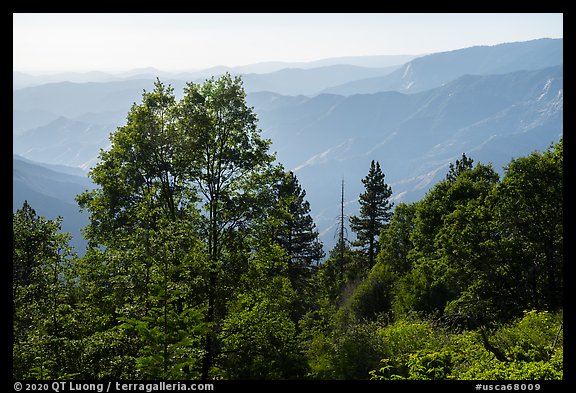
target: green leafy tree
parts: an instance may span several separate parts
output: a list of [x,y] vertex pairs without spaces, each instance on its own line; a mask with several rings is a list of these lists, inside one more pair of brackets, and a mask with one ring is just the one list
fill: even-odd
[[[421,201],[410,205],[399,204],[390,223],[380,236],[380,251],[376,263],[365,278],[347,295],[340,289],[322,309],[306,315],[307,353],[310,357],[311,375],[326,378],[362,378],[355,365],[363,364],[375,355],[383,354],[380,368],[370,373],[374,379],[562,379],[562,317],[547,314],[562,307],[562,227],[563,152],[562,140],[547,151],[512,160],[501,182],[491,165],[475,164],[466,156],[451,165],[447,178],[435,185]],[[380,325],[381,344],[365,346],[368,341],[354,333],[368,329],[370,324]],[[334,263],[332,254],[319,272],[319,277],[326,277]],[[360,358],[347,349],[350,341],[366,355]],[[331,306],[333,318],[321,317]],[[311,322],[313,315],[325,322]]]
[[157,252],[149,256],[153,258],[150,281],[146,302],[148,307],[142,315],[137,317],[118,317],[119,321],[124,322],[119,326],[127,335],[136,334],[141,344],[135,358],[136,375],[140,379],[179,379],[198,378],[202,354],[202,341],[206,334],[206,330],[201,309],[195,305],[200,299],[192,293],[203,286],[198,285],[198,267],[202,266],[201,243],[190,241],[191,229],[185,222],[164,219],[159,221],[160,225],[149,245]]
[[[100,160],[89,174],[98,187],[77,197],[80,206],[90,212],[90,225],[84,230],[91,244],[86,256],[76,269],[82,283],[81,295],[85,300],[88,313],[102,316],[85,321],[91,329],[92,340],[86,340],[86,346],[95,345],[95,349],[87,348],[87,352],[103,358],[87,360],[89,371],[100,377],[117,378],[158,377],[160,374],[149,374],[141,367],[143,355],[141,349],[151,345],[144,329],[162,332],[162,344],[160,352],[162,376],[171,377],[170,346],[174,338],[170,336],[168,315],[173,323],[178,324],[178,318],[189,320],[192,305],[199,306],[201,298],[192,295],[204,287],[201,280],[185,280],[184,272],[194,272],[200,277],[206,274],[206,262],[198,250],[199,214],[195,205],[198,199],[194,183],[186,175],[191,162],[183,147],[183,133],[176,126],[177,114],[173,89],[157,81],[153,92],[143,92],[142,103],[133,105],[127,117],[127,123],[111,135],[111,148],[100,153]],[[104,336],[112,336],[112,351],[103,356],[99,349],[100,338]],[[142,330],[117,329],[123,323],[130,323]]]
[[499,234],[497,246],[504,262],[516,278],[516,298],[519,303],[517,307],[521,309],[532,308],[553,310],[562,306],[563,286],[563,139],[543,153],[535,152],[527,156],[512,160],[505,170],[505,175],[502,181],[494,191],[495,226]]
[[15,379],[50,379],[69,378],[76,373],[74,361],[80,353],[74,348],[77,332],[73,322],[72,306],[74,301],[70,296],[72,284],[71,263],[74,255],[69,245],[70,234],[60,232],[62,217],[50,221],[37,214],[26,200],[22,207],[13,214],[13,280],[12,284],[13,296],[13,375]]
[[332,379],[360,380],[369,378],[369,372],[377,366],[379,361],[382,357],[382,342],[377,333],[378,328],[376,323],[358,323],[349,326],[342,330],[336,330],[335,334],[333,338],[334,344],[333,348],[329,353],[329,357],[333,374]]
[[414,247],[411,238],[412,232],[415,226],[416,212],[419,204],[415,203],[410,204],[400,203],[394,209],[393,216],[387,229],[382,231],[380,238],[380,252],[377,258],[377,263],[390,265],[392,269],[398,276],[402,276],[412,269],[410,256],[410,252]]
[[235,379],[280,379],[293,378],[304,374],[306,366],[297,344],[296,326],[291,316],[292,305],[296,294],[287,275],[287,257],[283,249],[271,241],[266,244],[261,244],[249,258],[248,265],[240,278],[239,287],[235,295],[227,302],[228,312],[222,323],[222,328],[219,332],[219,339],[221,343],[221,366],[225,372],[224,377]]
[[[241,291],[240,282],[259,247],[288,225],[289,205],[304,195],[293,195],[294,200],[281,202],[287,195],[280,195],[284,177],[281,166],[273,164],[274,156],[268,153],[270,142],[261,138],[253,110],[247,106],[241,80],[227,74],[218,79],[211,79],[202,84],[187,83],[182,100],[176,102],[172,89],[157,81],[153,92],[144,92],[142,103],[133,106],[127,118],[128,123],[112,135],[112,147],[100,155],[101,160],[91,172],[92,179],[102,187],[78,197],[80,205],[91,212],[91,221],[85,232],[91,240],[91,247],[79,269],[85,280],[85,299],[98,297],[97,308],[103,317],[94,329],[93,336],[97,337],[105,332],[118,338],[116,355],[99,364],[102,369],[107,369],[107,377],[199,377],[206,379],[220,375],[218,371],[227,358],[222,353],[224,342],[220,334],[224,321],[230,321],[237,309],[228,301]],[[283,217],[273,210],[279,206],[287,214]]]
[[513,160],[507,168],[503,180],[488,193],[464,205],[460,205],[451,213],[445,217],[444,224],[438,236],[438,247],[443,259],[452,269],[450,286],[458,296],[445,307],[448,313],[454,315],[467,315],[484,322],[508,320],[521,314],[526,308],[555,309],[561,305],[563,245],[562,224],[562,148],[561,143],[543,154],[534,153],[529,156]]
[[[487,196],[498,182],[499,177],[490,165],[477,164],[475,168],[469,169],[472,160],[465,160],[470,164],[465,166],[458,165],[457,176],[450,181],[444,180],[435,185],[417,205],[413,227],[409,238],[414,247],[408,252],[410,270],[398,281],[398,289],[395,295],[394,307],[397,315],[412,309],[428,312],[443,311],[446,303],[458,297],[462,289],[460,284],[471,279],[470,272],[456,263],[446,241],[453,235],[457,238],[462,235],[460,226],[451,226],[451,217],[460,212],[470,210],[472,205],[479,203],[478,200]],[[451,235],[446,235],[447,230]]]
[[389,199],[392,194],[391,187],[384,182],[385,176],[380,167],[379,162],[372,160],[368,174],[362,181],[364,185],[365,191],[359,196],[360,209],[359,216],[354,216],[350,217],[350,228],[356,233],[357,239],[353,244],[365,250],[367,257],[367,265],[362,270],[366,271],[374,265],[376,256],[379,250],[378,243],[378,239],[381,229],[387,225],[392,215],[392,211],[393,204]]
[[460,205],[451,213],[446,216],[444,224],[438,237],[439,254],[444,262],[451,267],[450,273],[446,275],[446,283],[455,295],[453,300],[449,301],[444,309],[446,313],[456,319],[460,318],[462,322],[471,317],[482,322],[501,319],[504,311],[509,311],[512,305],[505,301],[511,301],[514,297],[513,291],[515,278],[507,270],[506,264],[503,264],[497,243],[498,231],[494,224],[493,210],[489,201],[492,190],[489,194],[470,201],[466,204]]
[[188,83],[184,90],[184,96],[178,106],[178,127],[186,136],[184,146],[191,160],[187,172],[188,177],[195,183],[202,197],[203,213],[203,235],[207,238],[208,270],[206,322],[210,330],[205,339],[202,379],[208,379],[218,350],[216,340],[218,327],[225,314],[225,280],[234,281],[235,277],[225,277],[225,272],[235,269],[224,269],[225,265],[234,261],[226,258],[230,250],[226,247],[234,242],[235,231],[247,227],[257,216],[265,213],[267,207],[257,203],[258,196],[251,187],[258,181],[264,187],[267,178],[278,170],[271,165],[275,157],[268,152],[270,141],[261,138],[255,113],[247,106],[241,80],[227,74],[216,80],[212,78],[201,84]]

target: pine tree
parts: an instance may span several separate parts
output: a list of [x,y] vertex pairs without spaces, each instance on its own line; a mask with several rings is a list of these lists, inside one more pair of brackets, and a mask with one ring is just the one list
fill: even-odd
[[473,159],[469,158],[463,152],[461,160],[456,160],[456,163],[450,163],[449,167],[449,171],[446,176],[446,180],[450,183],[455,182],[458,176],[463,172],[467,170],[472,170]]
[[350,217],[350,226],[357,236],[357,240],[352,244],[366,251],[367,257],[368,269],[374,265],[376,255],[378,254],[378,237],[382,228],[388,223],[392,216],[392,211],[393,203],[389,201],[392,191],[390,186],[386,184],[384,180],[385,176],[381,170],[379,163],[372,160],[368,175],[362,181],[366,190],[359,196],[360,212],[359,216],[354,216]]
[[298,289],[302,286],[302,281],[308,276],[312,269],[325,255],[318,237],[319,235],[315,227],[315,223],[310,215],[310,203],[305,199],[306,193],[301,187],[295,174],[290,171],[285,176],[279,187],[279,200],[286,202],[287,217],[283,222],[277,237],[278,242],[284,249],[288,256],[288,274],[295,288]]

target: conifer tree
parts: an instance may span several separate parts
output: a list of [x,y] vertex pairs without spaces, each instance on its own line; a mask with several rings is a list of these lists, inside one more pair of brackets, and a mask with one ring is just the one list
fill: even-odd
[[455,164],[451,162],[449,166],[449,171],[446,176],[446,180],[450,183],[454,183],[458,177],[461,173],[467,170],[472,170],[473,159],[469,158],[463,152],[461,160],[456,160]]
[[391,210],[394,204],[388,200],[392,194],[391,187],[384,182],[385,176],[381,169],[378,161],[372,160],[368,175],[362,181],[366,190],[359,196],[360,210],[359,215],[350,217],[350,227],[356,233],[357,239],[353,244],[364,250],[367,256],[368,269],[374,265],[375,258],[378,253],[378,237],[382,228],[388,223],[392,216]]
[[279,186],[279,200],[286,204],[286,209],[288,214],[281,227],[277,236],[278,242],[285,250],[288,256],[288,273],[291,280],[297,290],[303,285],[302,281],[306,279],[311,271],[325,255],[318,237],[319,235],[314,222],[310,214],[310,203],[305,199],[306,191],[302,189],[295,174],[291,171],[285,174],[284,178]]
[[338,224],[339,228],[338,233],[338,241],[334,249],[337,253],[337,257],[339,270],[339,277],[342,281],[343,277],[345,263],[346,243],[347,242],[346,235],[345,221],[344,208],[344,180],[342,180],[341,193],[341,201],[340,205],[341,209],[341,213],[338,219]]

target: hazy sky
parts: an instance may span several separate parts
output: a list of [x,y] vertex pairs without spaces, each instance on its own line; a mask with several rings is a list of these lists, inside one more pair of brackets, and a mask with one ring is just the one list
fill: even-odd
[[309,61],[329,57],[392,54],[422,54],[455,49],[476,45],[487,45],[540,38],[563,38],[563,14],[519,13],[489,14],[450,14],[324,13],[192,13],[182,14],[160,13],[63,13],[15,13],[13,17],[13,70],[34,73],[68,71],[123,71],[135,68],[152,67],[167,71],[189,71],[219,65],[235,66],[267,61]]

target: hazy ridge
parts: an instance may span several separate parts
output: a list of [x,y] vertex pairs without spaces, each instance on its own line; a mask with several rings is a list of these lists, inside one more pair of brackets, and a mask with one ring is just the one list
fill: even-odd
[[[254,106],[264,136],[271,139],[279,161],[297,174],[311,204],[313,214],[326,246],[331,248],[338,207],[340,181],[344,177],[346,184],[347,215],[356,214],[356,199],[363,188],[360,179],[365,176],[371,159],[379,160],[396,202],[420,199],[431,185],[445,176],[449,164],[464,152],[476,161],[493,164],[498,172],[512,158],[546,148],[563,134],[563,39],[543,39],[488,47],[475,47],[402,60],[395,65],[392,58],[344,58],[304,65],[269,62],[237,69],[233,73],[242,75],[249,105]],[[222,67],[208,70],[177,74],[146,69],[115,76],[99,72],[69,77],[73,81],[48,81],[13,72],[13,152],[36,163],[14,157],[13,184],[13,209],[19,208],[26,198],[38,212],[50,218],[63,215],[65,226],[78,238],[81,225],[87,222],[74,204],[72,195],[90,186],[89,180],[79,175],[95,163],[100,149],[109,146],[108,135],[124,122],[131,105],[140,100],[143,89],[151,90],[156,77],[173,86],[178,97],[187,81],[202,82],[206,77],[231,70]],[[83,169],[75,174],[60,167],[45,168],[45,164],[70,166]],[[69,177],[59,177],[65,171]]]

